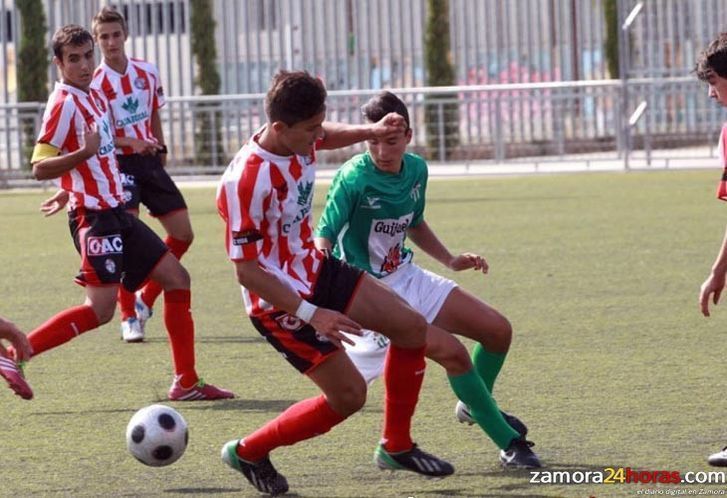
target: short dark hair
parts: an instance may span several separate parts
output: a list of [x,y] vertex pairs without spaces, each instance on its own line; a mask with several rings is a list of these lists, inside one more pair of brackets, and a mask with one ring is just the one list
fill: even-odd
[[369,121],[373,123],[377,122],[391,112],[401,115],[405,120],[408,128],[410,128],[410,123],[409,114],[406,106],[403,101],[394,94],[388,91],[383,91],[370,99],[367,103],[362,106],[361,110],[365,118]]
[[727,32],[723,32],[707,46],[708,47],[699,54],[694,70],[698,78],[702,81],[707,81],[712,74],[716,74],[721,77],[727,78]]
[[93,38],[87,30],[79,25],[69,24],[58,29],[54,34],[52,40],[52,49],[55,56],[62,61],[63,53],[62,51],[64,46],[81,46],[90,41],[93,47]]
[[92,31],[95,36],[97,28],[100,24],[111,23],[119,23],[124,33],[128,35],[128,29],[126,21],[122,14],[118,12],[116,8],[108,5],[102,8],[94,17],[92,21]]
[[327,92],[321,80],[312,76],[305,71],[287,71],[281,70],[273,76],[271,84],[265,98],[265,112],[270,122],[280,121],[291,127],[299,122],[307,120],[324,111]]

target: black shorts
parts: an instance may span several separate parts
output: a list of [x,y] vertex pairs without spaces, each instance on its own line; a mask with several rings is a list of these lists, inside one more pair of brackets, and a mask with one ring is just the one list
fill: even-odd
[[80,208],[69,212],[69,226],[75,246],[81,257],[81,267],[75,281],[82,285],[93,285],[97,286],[121,283],[126,289],[133,292],[141,286],[158,263],[169,249],[155,232],[142,222],[121,208],[95,211]]
[[[339,349],[336,345],[321,337],[311,325],[286,312],[278,310],[259,317],[251,317],[251,321],[260,334],[294,367],[303,374],[310,371]],[[311,297],[307,300],[317,306],[337,311],[345,314],[354,297],[363,276],[363,271],[333,257],[324,257]]]
[[161,163],[160,155],[146,155],[133,154],[117,156],[124,192],[125,209],[138,210],[140,203],[147,207],[149,214],[155,217],[160,217],[178,210],[187,209],[185,201],[181,193]]

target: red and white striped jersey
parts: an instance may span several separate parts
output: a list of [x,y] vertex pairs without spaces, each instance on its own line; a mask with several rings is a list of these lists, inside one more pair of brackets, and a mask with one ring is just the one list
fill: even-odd
[[[129,58],[125,73],[120,74],[103,62],[96,68],[91,86],[102,92],[110,103],[116,137],[131,137],[155,143],[160,143],[152,133],[151,120],[152,113],[165,104],[163,89],[157,68],[151,63],[137,59]],[[134,153],[130,147],[122,147],[117,149],[117,154],[125,155]]]
[[[217,190],[218,211],[226,223],[226,246],[229,258],[233,261],[257,260],[261,266],[287,284],[304,298],[311,295],[323,256],[314,246],[311,219],[313,188],[315,177],[315,149],[311,150],[311,156],[277,156],[263,149],[257,144],[260,131],[244,145],[224,172]],[[243,294],[248,315],[257,316],[274,310],[273,306],[243,287]]]
[[83,136],[94,122],[100,137],[100,145],[97,153],[60,177],[56,182],[63,190],[70,192],[69,210],[80,207],[96,210],[116,207],[122,203],[122,186],[115,155],[113,131],[107,114],[108,104],[100,93],[92,89],[87,93],[75,87],[57,82],[49,98],[44,114],[40,132],[37,143],[48,144],[59,150],[62,155],[74,152],[83,147]]

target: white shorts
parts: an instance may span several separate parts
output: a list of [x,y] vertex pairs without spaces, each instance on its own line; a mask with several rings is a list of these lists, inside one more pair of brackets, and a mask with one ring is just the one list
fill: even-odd
[[[450,292],[457,286],[455,282],[419,267],[411,262],[402,265],[393,273],[380,280],[385,283],[417,311],[424,316],[428,323],[432,323],[439,313]],[[344,343],[346,351],[351,359],[368,384],[382,375],[389,343],[389,338],[370,330],[364,330],[361,337],[346,334],[355,342],[354,346]]]

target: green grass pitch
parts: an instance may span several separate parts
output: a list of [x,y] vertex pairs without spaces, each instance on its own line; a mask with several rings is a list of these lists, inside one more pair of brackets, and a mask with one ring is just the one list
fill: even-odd
[[[483,253],[492,268],[487,276],[469,272],[453,275],[418,252],[416,262],[452,278],[505,313],[513,324],[516,337],[494,393],[501,407],[525,420],[548,470],[591,471],[611,467],[688,472],[709,470],[705,456],[727,444],[723,373],[727,331],[727,310],[718,306],[709,320],[700,315],[697,300],[699,286],[709,271],[725,229],[727,206],[713,196],[719,172],[657,172],[576,174],[431,181],[425,217],[451,250]],[[245,480],[222,464],[218,452],[227,440],[245,435],[296,401],[318,391],[265,344],[246,318],[231,264],[227,262],[212,189],[185,189],[197,238],[183,261],[192,275],[199,372],[209,381],[234,390],[238,397],[227,402],[171,403],[190,423],[190,445],[182,460],[167,468],[146,468],[126,452],[124,434],[129,417],[140,407],[163,400],[172,378],[170,356],[159,310],[148,326],[148,342],[129,346],[120,341],[117,320],[31,361],[26,371],[37,398],[25,403],[0,385],[0,496],[257,496]],[[455,400],[441,368],[430,363],[414,425],[414,437],[422,447],[450,460],[458,472],[445,480],[427,480],[408,473],[382,473],[370,462],[381,424],[382,384],[373,384],[366,408],[325,436],[273,452],[272,459],[298,496],[395,497],[479,496],[636,496],[640,490],[726,490],[727,486],[622,485],[531,485],[529,472],[504,472],[498,465],[496,447],[477,428],[458,425],[453,415]],[[51,193],[0,193],[0,312],[27,332],[59,310],[82,301],[82,290],[71,281],[79,265],[63,213],[45,220],[38,211],[39,202]],[[326,187],[319,185],[315,204],[319,213]]]

